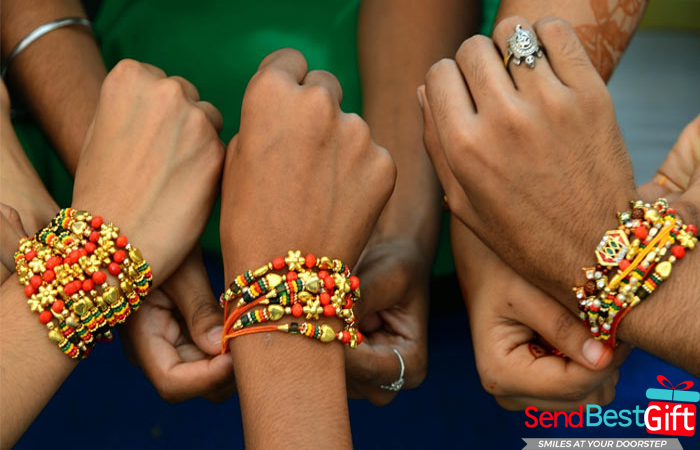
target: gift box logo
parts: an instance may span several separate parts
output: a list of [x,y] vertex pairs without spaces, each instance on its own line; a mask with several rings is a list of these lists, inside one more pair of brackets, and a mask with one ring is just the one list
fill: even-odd
[[685,381],[674,386],[664,375],[658,375],[657,380],[666,389],[651,388],[647,389],[646,397],[651,400],[645,413],[645,423],[648,433],[679,436],[691,436],[695,435],[696,407],[693,403],[700,401],[700,392],[688,390],[695,384],[691,381]]

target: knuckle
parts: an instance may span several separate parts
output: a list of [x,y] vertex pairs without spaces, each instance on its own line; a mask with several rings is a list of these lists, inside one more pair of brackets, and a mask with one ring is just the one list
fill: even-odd
[[447,70],[453,69],[455,65],[455,61],[449,58],[443,58],[438,61],[432,65],[426,74],[426,82],[429,83],[434,82],[437,77],[438,77]]
[[457,59],[460,60],[471,57],[473,55],[478,54],[482,50],[486,48],[493,48],[493,41],[489,38],[485,36],[481,35],[475,35],[468,39],[463,42],[460,46],[457,52]]
[[197,305],[193,310],[190,319],[192,326],[195,330],[201,328],[205,331],[207,326],[213,321],[220,322],[221,311],[217,304],[216,305],[210,295],[203,294],[197,294],[191,301]]
[[171,404],[177,403],[180,399],[179,394],[178,396],[172,386],[172,383],[166,379],[163,380],[154,380],[153,383],[156,390],[161,398],[167,402]]
[[337,103],[334,96],[329,89],[320,85],[312,85],[305,90],[304,101],[310,112],[316,116],[320,116],[323,118],[328,118],[333,116],[335,112]]
[[375,159],[376,175],[382,182],[382,189],[385,195],[389,196],[393,190],[397,175],[397,170],[396,165],[392,157],[388,151],[382,147],[376,146]]
[[539,20],[535,25],[538,35],[552,41],[570,36],[575,33],[570,24],[565,20],[558,17],[547,17]]
[[254,75],[249,83],[249,87],[253,92],[257,92],[259,90],[263,91],[276,90],[280,89],[286,85],[287,81],[284,73],[280,69],[273,67],[265,67],[261,69]]
[[360,143],[365,146],[371,143],[371,135],[369,127],[365,121],[357,114],[353,113],[345,114],[345,126],[347,134],[356,142]]
[[131,83],[144,69],[141,63],[131,59],[123,59],[117,63],[113,69],[108,73],[103,82],[101,89],[102,94],[105,95],[110,93],[114,90],[119,90],[124,84]]
[[184,89],[181,83],[176,80],[172,78],[165,78],[157,81],[153,90],[154,95],[158,98],[163,99],[169,100],[174,99],[185,99]]

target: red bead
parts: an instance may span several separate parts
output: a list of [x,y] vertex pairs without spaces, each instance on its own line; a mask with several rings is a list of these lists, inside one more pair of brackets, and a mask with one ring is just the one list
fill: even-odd
[[698,234],[697,233],[698,231],[696,226],[692,224],[688,224],[690,225],[687,225],[687,230],[690,234],[694,236]]
[[284,258],[280,257],[277,257],[273,259],[272,264],[274,269],[276,270],[280,270],[284,268],[285,264]]
[[50,311],[47,310],[40,312],[39,319],[42,324],[47,324],[51,321],[53,317]]
[[55,278],[55,272],[52,270],[46,270],[43,275],[43,279],[48,283],[52,282]]
[[64,244],[67,246],[69,246],[74,242],[72,238],[69,238],[65,240]]
[[324,280],[324,285],[327,291],[328,290],[332,290],[335,286],[335,282],[333,277],[329,276],[327,276]]
[[47,261],[46,265],[47,269],[53,269],[58,265],[62,263],[62,258],[61,258],[57,256],[51,256]]
[[351,336],[349,332],[345,330],[343,332],[342,330],[342,335],[341,342],[345,344],[349,343],[351,338]]
[[322,270],[318,272],[318,278],[322,280],[323,280],[328,277],[328,273],[326,270]]
[[95,243],[91,242],[87,242],[84,247],[87,253],[90,254],[91,254],[96,250],[97,246]]
[[360,281],[358,277],[356,276],[352,276],[349,278],[350,284],[350,286],[352,290],[356,290],[360,285]]
[[303,308],[301,304],[299,303],[295,303],[292,307],[292,314],[293,316],[298,318],[299,317],[303,314]]
[[113,262],[108,265],[108,271],[113,275],[117,276],[121,271],[119,264]]
[[64,302],[61,300],[56,300],[52,305],[52,310],[57,313],[61,313],[63,310],[64,306]]
[[357,331],[357,343],[360,344],[362,343],[363,339],[363,334],[361,332]]
[[96,285],[100,285],[106,282],[107,277],[105,273],[101,271],[96,271],[96,272],[92,274],[92,279]]
[[306,255],[305,259],[305,263],[306,267],[310,269],[314,267],[315,267],[317,259],[316,258],[312,253],[310,253]]
[[29,250],[29,251],[25,253],[25,258],[27,261],[31,261],[37,256],[37,252],[33,250]]
[[679,245],[674,245],[671,249],[672,254],[678,259],[682,259],[685,255],[685,249],[683,246]]
[[87,250],[84,248],[82,247],[78,249],[79,252],[81,257],[83,256],[87,256]]
[[93,216],[93,217],[91,221],[91,225],[93,229],[99,229],[103,223],[103,220],[101,216]]
[[354,303],[354,302],[350,296],[347,296],[346,299],[344,306],[344,309],[350,309],[353,307]]
[[118,250],[114,253],[113,258],[114,262],[118,263],[122,263],[124,261],[126,257],[126,253],[125,251],[120,249],[121,250]]
[[89,241],[94,243],[98,241],[100,237],[100,233],[96,231],[92,231],[89,237]]
[[323,307],[323,315],[327,317],[331,317],[335,316],[335,309],[332,305],[328,304]]
[[115,243],[117,247],[122,248],[126,247],[128,240],[126,236],[122,235],[118,236]]
[[648,230],[647,228],[643,226],[639,226],[634,229],[634,233],[636,237],[642,240],[644,240],[648,235]]
[[82,282],[82,289],[84,292],[88,292],[94,289],[95,283],[92,279],[87,279]]
[[293,281],[298,279],[298,274],[295,272],[291,271],[286,274],[286,280],[289,281]]
[[35,289],[30,285],[26,285],[24,289],[24,292],[27,297],[31,297],[35,292]]
[[319,297],[321,305],[325,306],[330,304],[330,295],[326,292],[322,292]]
[[37,290],[42,284],[42,279],[39,275],[35,275],[33,276],[32,276],[29,283],[31,287],[35,290]]
[[73,264],[77,263],[77,262],[81,256],[80,251],[78,250],[74,250],[69,253],[69,258],[71,259],[72,263]]
[[675,216],[676,214],[676,210],[671,208],[670,208],[667,210],[667,214],[673,215]]
[[76,293],[81,289],[82,285],[82,283],[78,280],[74,280],[67,284],[64,288],[64,293],[70,296]]
[[625,270],[629,267],[631,263],[629,260],[625,259],[623,259],[619,264],[619,268],[624,271]]

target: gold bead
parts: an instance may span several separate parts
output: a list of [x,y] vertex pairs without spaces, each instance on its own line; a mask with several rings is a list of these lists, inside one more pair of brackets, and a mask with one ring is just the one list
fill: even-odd
[[336,335],[335,331],[328,325],[325,324],[321,325],[321,334],[320,341],[326,343],[331,342],[335,340],[336,336]]
[[269,305],[267,309],[270,317],[270,320],[275,321],[279,320],[280,319],[284,316],[285,309],[281,306],[276,304],[271,304],[273,305]]

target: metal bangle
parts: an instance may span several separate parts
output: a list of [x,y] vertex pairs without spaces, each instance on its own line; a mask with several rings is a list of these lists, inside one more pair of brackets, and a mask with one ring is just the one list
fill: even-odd
[[75,25],[80,25],[92,29],[91,22],[85,18],[75,17],[69,17],[52,21],[45,24],[41,25],[32,31],[17,44],[10,53],[2,67],[1,77],[4,79],[8,68],[13,60],[24,50],[35,41],[44,35],[63,27]]

